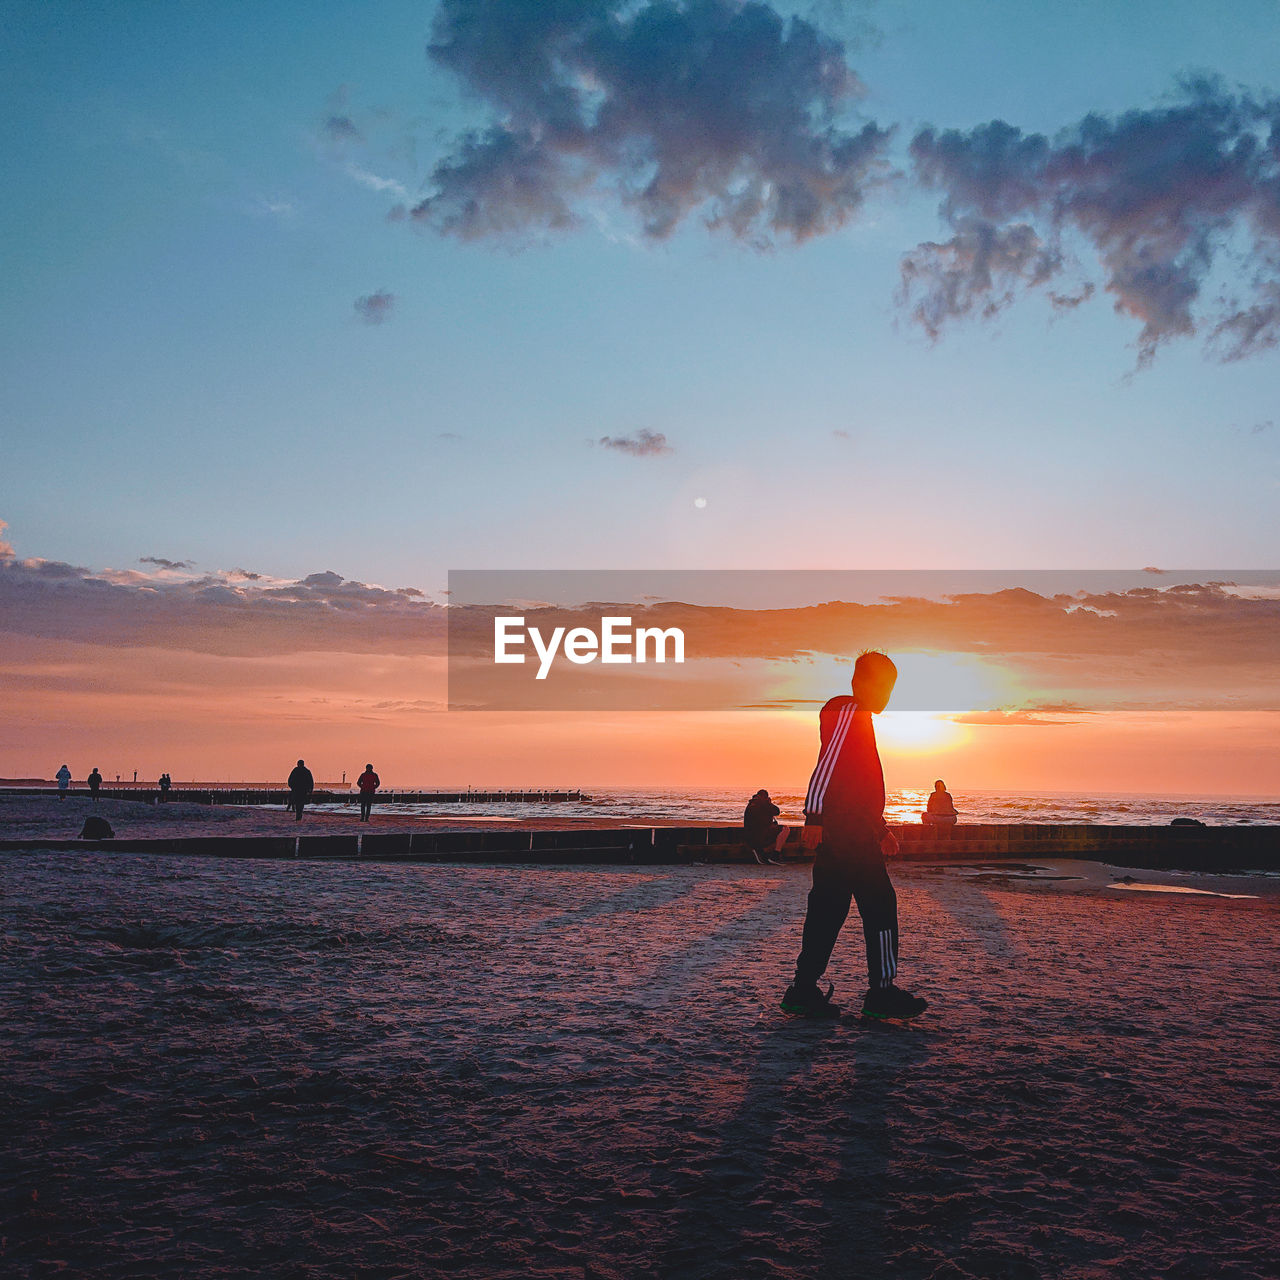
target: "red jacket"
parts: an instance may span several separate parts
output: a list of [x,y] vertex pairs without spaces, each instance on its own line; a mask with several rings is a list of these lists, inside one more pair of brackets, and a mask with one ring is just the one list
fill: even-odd
[[820,752],[809,786],[805,804],[806,823],[810,825],[839,826],[857,836],[878,840],[886,829],[883,817],[885,794],[882,767],[879,759],[871,713],[859,708],[851,696],[840,696],[830,700],[820,711]]
[[380,780],[377,774],[371,770],[367,770],[359,777],[357,785],[362,792],[372,792],[376,790],[380,784]]

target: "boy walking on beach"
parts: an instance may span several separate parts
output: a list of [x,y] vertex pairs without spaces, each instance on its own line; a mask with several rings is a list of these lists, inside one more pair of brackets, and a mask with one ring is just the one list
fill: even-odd
[[895,986],[899,937],[896,897],[884,860],[897,853],[897,842],[883,820],[885,794],[872,717],[885,709],[896,681],[897,668],[884,653],[866,651],[855,661],[851,695],[832,698],[820,711],[820,750],[805,802],[804,846],[817,851],[795,978],[782,999],[782,1007],[787,1013],[816,1018],[836,1018],[842,1010],[831,1001],[832,984],[824,995],[818,986],[852,902],[857,903],[866,942],[869,984],[862,1006],[862,1015],[875,1018],[910,1018],[924,1011],[928,1002]]
[[359,790],[360,820],[366,822],[370,820],[371,809],[376,792],[380,784],[380,780],[371,763],[366,765],[364,773],[359,777],[357,784]]

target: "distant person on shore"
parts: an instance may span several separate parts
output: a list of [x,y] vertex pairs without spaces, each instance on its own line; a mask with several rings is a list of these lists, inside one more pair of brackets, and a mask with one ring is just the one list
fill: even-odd
[[380,784],[380,780],[371,763],[366,765],[364,773],[360,776],[357,783],[359,789],[360,821],[369,821],[372,806],[376,792]]
[[778,865],[778,859],[773,855],[781,853],[789,833],[788,828],[780,825],[776,820],[781,810],[772,802],[767,790],[761,789],[749,800],[744,813],[744,825],[745,841],[759,865],[767,863]]
[[852,696],[835,696],[820,711],[820,751],[805,801],[804,847],[816,850],[812,883],[794,980],[782,999],[784,1012],[815,1018],[836,1018],[841,1008],[832,1002],[833,983],[824,995],[818,986],[852,902],[856,902],[863,925],[870,983],[862,1004],[862,1016],[877,1018],[910,1018],[924,1011],[928,1003],[893,984],[897,971],[899,935],[896,896],[884,860],[897,853],[897,841],[884,822],[885,790],[872,717],[886,708],[897,678],[897,668],[885,653],[870,651],[858,656],[852,678]]
[[64,763],[57,772],[55,776],[57,781],[60,800],[65,799],[72,777],[68,765]]
[[929,796],[926,810],[922,814],[922,824],[927,826],[950,827],[956,824],[958,816],[952,797],[946,789],[945,782],[940,779],[935,781],[935,789]]
[[289,775],[288,784],[290,795],[289,807],[295,812],[295,821],[301,821],[304,807],[314,791],[314,780],[311,771],[306,768],[304,759],[299,759],[296,766]]
[[172,786],[172,782],[169,774],[165,772],[160,777],[158,782],[161,802],[167,801],[168,794]]
[[94,802],[98,801],[99,791],[103,779],[96,765],[89,775],[87,781]]

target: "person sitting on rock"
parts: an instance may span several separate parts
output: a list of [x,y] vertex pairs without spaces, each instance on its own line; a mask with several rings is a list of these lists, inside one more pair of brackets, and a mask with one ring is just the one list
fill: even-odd
[[935,788],[929,797],[926,811],[922,812],[922,823],[927,826],[950,827],[956,824],[958,816],[952,797],[946,789],[944,781],[940,779],[935,781]]

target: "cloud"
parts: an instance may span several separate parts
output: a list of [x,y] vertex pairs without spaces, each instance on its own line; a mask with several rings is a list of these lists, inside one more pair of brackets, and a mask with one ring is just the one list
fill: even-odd
[[610,437],[604,436],[599,438],[598,443],[604,447],[638,457],[647,456],[655,456],[673,453],[675,449],[668,442],[665,434],[642,429],[629,436]]
[[[869,604],[840,601],[775,609],[693,605],[670,600],[613,601],[588,612],[529,601],[520,607],[534,625],[598,625],[599,610],[635,616],[637,625],[684,628],[691,655],[742,702],[806,699],[823,692],[830,677],[843,686],[852,655],[876,647],[902,658],[901,669],[914,675],[897,701],[933,696],[924,677],[934,654],[954,684],[976,665],[1000,675],[998,696],[949,703],[951,709],[994,707],[1001,716],[1068,716],[1108,708],[1280,708],[1280,577],[1252,578],[1249,583],[1212,582],[1051,595],[1020,589],[956,594],[938,599],[890,596]],[[0,556],[0,631],[7,636],[87,645],[110,655],[129,647],[236,657],[375,654],[443,659],[447,620],[451,658],[491,662],[495,607],[436,604],[414,586],[392,588],[350,579],[328,569],[288,580],[240,568],[182,577],[169,572],[93,571],[67,562]]]
[[[743,689],[775,676],[780,663],[813,668],[824,682],[838,678],[834,660],[848,659],[867,648],[879,648],[895,656],[948,655],[950,664],[966,670],[975,662],[1012,692],[998,701],[1037,714],[1071,714],[1085,708],[1280,708],[1280,596],[1251,586],[1246,596],[1226,582],[1112,592],[1042,595],[1023,589],[959,594],[942,599],[888,598],[875,605],[836,601],[806,607],[763,609],[699,606],[672,601],[650,605],[612,601],[608,611],[633,616],[637,626],[684,629],[687,651],[706,664],[744,664]],[[490,659],[495,608],[453,605],[450,614],[451,659]],[[586,610],[545,607],[540,618],[533,604],[523,610],[544,633],[552,626],[598,626],[598,615]],[[913,699],[935,697],[919,680],[900,684],[895,705],[908,710]],[[931,709],[961,709],[965,702],[933,703]],[[767,694],[756,686],[743,700],[757,702]],[[812,691],[807,677],[798,687],[806,697]]]
[[1084,708],[1067,704],[1045,704],[1008,708],[1003,708],[948,715],[947,719],[957,724],[977,726],[1019,726],[1023,725],[1052,726],[1075,724],[1080,722],[1078,716],[1092,714]]
[[364,135],[348,115],[335,114],[329,116],[324,123],[323,128],[325,135],[331,140],[337,142],[364,142]]
[[381,324],[392,315],[396,301],[395,295],[385,291],[380,291],[358,298],[353,305],[358,315],[367,323],[373,325]]
[[135,572],[94,571],[56,561],[9,558],[0,561],[0,627],[4,632],[114,648],[126,645],[235,656],[264,656],[310,652],[438,655],[443,652],[444,609],[428,600],[418,588],[390,589],[347,579],[328,570],[295,581],[278,579],[241,569],[182,579]]
[[161,557],[149,556],[139,557],[139,563],[154,565],[163,570],[176,571],[187,570],[194,567],[194,562],[189,560],[172,560]]
[[344,172],[355,181],[369,189],[379,193],[392,193],[398,200],[407,201],[410,197],[408,189],[398,180],[381,176],[354,162],[349,162],[344,167]]
[[488,125],[457,137],[432,174],[433,192],[411,210],[412,219],[448,234],[469,238],[571,228],[590,220],[583,210],[601,197],[618,201],[638,218],[645,236],[662,240],[698,210],[710,226],[757,245],[785,237],[797,242],[842,226],[858,211],[868,190],[882,178],[890,132],[869,121],[847,131],[838,121],[864,90],[846,60],[845,44],[798,17],[785,18],[763,0],[561,0],[540,5],[521,0],[442,0],[428,52],[492,112]]
[[[1186,82],[1172,105],[1109,116],[1092,113],[1051,139],[997,119],[967,131],[924,128],[909,144],[915,176],[924,187],[942,192],[941,215],[953,234],[945,242],[922,244],[903,259],[902,289],[916,320],[932,338],[962,316],[994,316],[1023,291],[1043,288],[1081,269],[1069,250],[1079,245],[1095,259],[1116,311],[1139,322],[1139,362],[1145,364],[1165,341],[1204,333],[1210,351],[1222,360],[1241,359],[1280,342],[1280,102],[1230,93],[1213,80]],[[1204,284],[1234,235],[1249,243],[1252,298],[1224,302],[1218,315],[1205,316],[1201,301]],[[1058,309],[1076,307],[1093,295],[1090,281],[1071,294],[1048,292]]]
[[1029,224],[1019,224],[1006,228],[973,219],[962,220],[956,227],[956,234],[946,243],[925,243],[902,259],[902,300],[915,299],[911,317],[936,341],[947,323],[976,311],[984,318],[991,318],[1012,302],[1019,287],[1041,285],[1052,279],[1061,267],[1061,253],[1044,243]]

